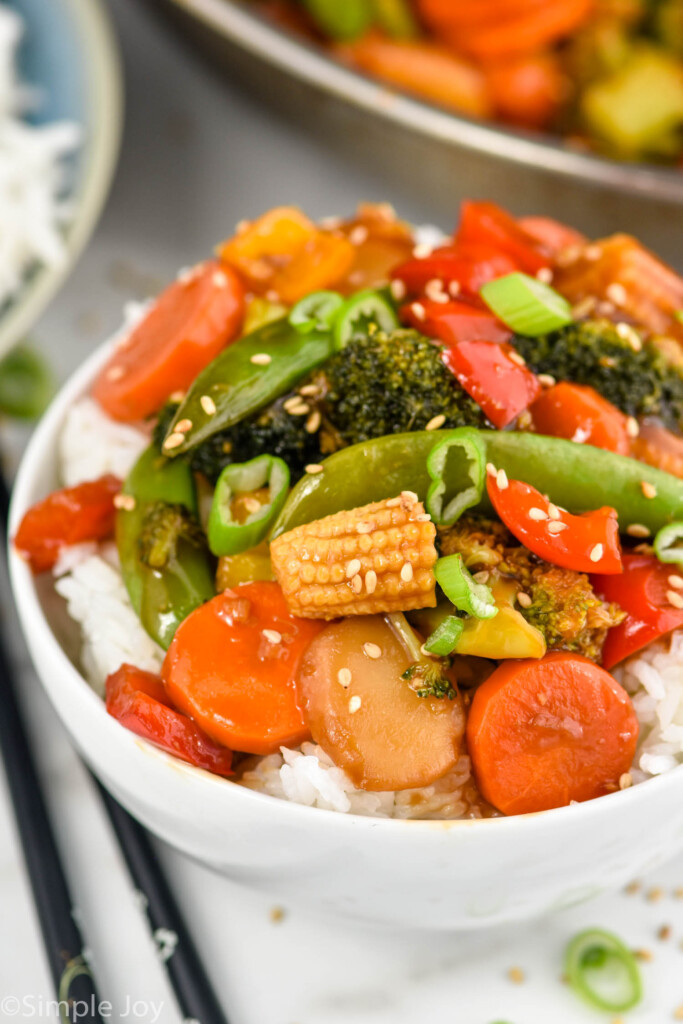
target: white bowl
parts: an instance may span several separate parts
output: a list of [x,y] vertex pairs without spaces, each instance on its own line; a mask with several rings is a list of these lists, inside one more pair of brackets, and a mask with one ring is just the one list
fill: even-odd
[[[48,578],[34,579],[22,558],[9,554],[13,588],[25,636],[40,678],[62,721],[87,763],[116,798],[152,832],[187,854],[225,874],[266,891],[279,900],[386,925],[459,929],[469,929],[541,915],[581,901],[648,871],[683,848],[683,766],[636,787],[583,804],[532,815],[476,821],[410,821],[369,818],[309,808],[266,796],[186,765],[135,736],[110,717],[77,668],[78,636]],[[11,510],[11,528],[14,533],[26,509],[58,485],[56,441],[69,405],[86,392],[110,348],[100,348],[60,392],[33,436],[18,475]]]

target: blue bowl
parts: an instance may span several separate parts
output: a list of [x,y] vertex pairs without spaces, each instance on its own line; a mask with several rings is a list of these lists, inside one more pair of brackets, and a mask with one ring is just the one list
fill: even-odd
[[83,143],[73,159],[69,187],[74,213],[65,232],[67,259],[57,268],[39,266],[28,275],[20,291],[0,311],[0,354],[8,350],[29,331],[67,276],[94,230],[110,188],[120,143],[123,113],[122,77],[117,44],[102,0],[10,0],[10,4],[24,19],[25,33],[20,52],[21,78],[41,91],[41,103],[30,119],[36,124],[68,119],[81,125],[84,133]]

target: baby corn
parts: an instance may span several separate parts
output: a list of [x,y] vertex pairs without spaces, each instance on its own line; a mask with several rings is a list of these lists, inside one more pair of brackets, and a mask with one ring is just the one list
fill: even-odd
[[344,511],[295,528],[274,540],[270,549],[273,570],[293,614],[306,618],[333,619],[338,617],[401,611],[434,606],[436,602],[433,566],[436,561],[435,528],[415,494],[404,491],[400,496],[348,511]]

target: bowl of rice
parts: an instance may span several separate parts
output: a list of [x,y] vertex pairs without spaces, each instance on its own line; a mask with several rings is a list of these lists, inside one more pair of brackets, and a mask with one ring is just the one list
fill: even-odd
[[[140,558],[151,538],[157,544],[158,506],[131,548],[126,549],[127,516],[141,515],[157,470],[184,473],[178,450],[192,442],[199,415],[188,416],[195,380],[202,382],[200,405],[209,420],[220,412],[221,390],[228,392],[237,372],[253,383],[278,372],[278,346],[293,346],[298,354],[320,346],[328,376],[352,356],[357,361],[365,350],[373,352],[378,380],[385,371],[381,359],[395,359],[402,346],[420,357],[423,370],[437,342],[438,315],[453,314],[452,304],[439,298],[432,276],[420,301],[401,304],[424,268],[420,261],[440,259],[451,244],[442,236],[411,231],[394,220],[391,212],[365,209],[356,219],[317,227],[289,207],[268,213],[253,226],[242,225],[236,237],[221,248],[220,257],[183,272],[155,303],[128,309],[121,333],[96,351],[62,389],[37,429],[24,458],[13,493],[10,532],[14,540],[9,556],[12,582],[22,627],[40,678],[58,714],[86,762],[115,797],[151,831],[181,851],[227,876],[262,889],[278,899],[330,913],[385,925],[448,929],[473,929],[533,917],[561,909],[625,883],[683,848],[683,599],[683,581],[675,565],[655,565],[654,549],[666,559],[666,548],[644,544],[644,537],[675,529],[680,535],[683,485],[677,477],[654,466],[651,445],[646,453],[650,460],[617,454],[604,437],[585,444],[533,432],[532,422],[522,429],[525,408],[518,409],[507,430],[456,426],[443,430],[445,413],[427,428],[419,421],[410,427],[411,433],[395,433],[342,445],[336,452],[302,468],[300,480],[289,493],[268,538],[276,578],[252,575],[259,553],[252,520],[224,522],[225,534],[211,532],[214,505],[226,473],[245,470],[223,436],[220,444],[213,443],[202,420],[203,462],[193,464],[195,477],[207,477],[211,457],[223,460],[218,484],[203,491],[211,506],[211,514],[196,513],[209,538],[232,536],[244,526],[255,550],[249,563],[252,582],[228,581],[225,572],[237,572],[234,556],[220,555],[215,588],[182,614],[168,635],[169,607],[164,603],[150,619],[150,603],[138,605],[128,577],[130,550]],[[535,473],[538,486],[545,479],[556,507],[539,490],[523,526],[529,551],[518,545],[505,548],[505,559],[488,570],[458,576],[459,598],[439,566],[450,557],[448,544],[463,543],[465,513],[455,526],[439,526],[440,557],[433,572],[452,604],[445,631],[461,616],[447,655],[429,649],[433,638],[419,617],[431,604],[425,593],[401,606],[424,643],[415,655],[420,685],[413,685],[415,671],[395,676],[388,704],[381,692],[383,667],[395,658],[380,603],[391,598],[388,617],[406,593],[429,580],[416,569],[387,584],[378,559],[360,587],[353,584],[376,535],[372,517],[384,517],[394,525],[387,531],[384,551],[408,528],[414,546],[416,537],[428,534],[433,545],[434,525],[445,522],[416,468],[415,493],[405,490],[382,505],[381,492],[395,485],[397,465],[375,461],[377,451],[407,444],[406,461],[422,446],[431,454],[437,445],[461,443],[464,436],[475,449],[481,442],[505,464],[507,470],[487,464],[482,481],[503,521],[505,493],[517,488],[516,474]],[[660,349],[652,348],[644,323],[616,333],[614,299],[623,303],[636,294],[611,290],[612,314],[603,301],[600,320],[581,309],[558,306],[559,294],[542,282],[548,273],[532,279],[520,272],[506,274],[501,262],[490,272],[524,285],[527,302],[543,298],[545,316],[566,318],[553,336],[559,348],[578,332],[594,346],[613,342],[627,364],[633,357],[659,359]],[[324,290],[314,291],[295,302],[284,288],[303,287],[304,269],[299,265],[296,276],[283,278],[277,298],[271,282],[245,286],[246,272],[234,252],[253,254],[253,237],[261,245],[286,223],[288,244],[296,231],[308,239],[300,254],[331,252],[334,245],[352,255],[341,273],[336,250],[334,274]],[[212,608],[219,608],[211,628],[229,644],[236,639],[219,631],[247,622],[250,601],[280,588],[296,611],[297,629],[311,629],[296,677],[298,697],[308,716],[303,728],[291,726],[278,681],[291,623],[288,610],[278,612],[277,629],[259,627],[259,634],[245,634],[252,650],[202,642]],[[343,533],[344,544],[357,545],[361,555],[350,559],[354,569],[341,576],[338,589],[312,587],[317,599],[313,611],[303,605],[307,569],[288,591],[287,575],[298,565],[297,540],[303,536],[311,550],[323,550],[337,523],[351,518],[355,530]],[[571,559],[578,557],[570,542],[578,520],[592,530],[605,528],[605,519],[613,523],[614,554],[625,562],[600,571],[561,569],[562,558],[551,565],[534,554],[542,531],[546,542],[560,536]],[[217,664],[228,693],[257,657],[264,670],[251,688],[267,695],[260,719],[251,704],[250,686],[236,694],[230,722],[222,696],[213,686],[213,725],[199,697],[192,711],[183,701],[187,664],[205,664],[207,656]],[[230,340],[219,339],[217,356],[204,356],[204,370],[194,367],[180,395],[176,388],[154,390],[182,349],[187,359],[187,339],[198,308],[202,309],[202,338],[215,335],[221,315],[231,320]],[[561,601],[578,586],[581,606],[593,610],[578,632],[557,637],[547,630],[547,616],[532,621],[540,575]],[[522,689],[527,678],[547,681],[547,692],[535,682],[525,700],[534,711],[529,722],[503,708],[507,731],[485,749],[481,738],[501,687],[490,689],[493,677],[504,680],[505,672]],[[553,267],[558,288],[570,289],[559,268],[566,256],[550,255],[550,239],[569,237],[547,222],[543,224],[543,245],[538,240],[539,224],[514,224],[497,211],[495,237],[500,245],[502,225],[514,242],[515,257],[533,250]],[[280,391],[275,401],[286,400],[285,413],[301,426],[297,442],[317,443],[322,417],[309,409],[315,397],[309,379],[299,375],[293,398]],[[60,523],[72,539],[49,551],[42,542],[33,550],[25,535],[26,523],[45,524],[54,495],[68,495],[69,521]],[[516,611],[508,610],[504,599],[496,596],[499,628],[486,632],[485,621],[496,621],[485,608],[498,574],[513,578],[515,560],[536,575],[526,576],[528,594],[517,587]],[[662,604],[648,643],[633,643],[636,608],[628,603],[644,572],[648,575],[648,602]],[[397,300],[395,312],[381,279],[358,282],[360,267],[367,276],[371,242],[373,262],[396,261],[395,240],[413,256],[392,277],[402,283],[390,291]],[[463,330],[481,332],[484,322],[497,333],[513,313],[502,311],[496,322],[480,303],[451,286],[457,296],[455,313],[467,315]],[[86,489],[100,487],[96,529],[75,536],[70,527],[80,517],[79,502]],[[376,632],[354,654],[353,672],[338,665],[341,632],[369,628]],[[311,518],[301,512],[312,500],[318,510],[338,497],[341,488],[349,489],[340,510],[316,521],[320,530],[311,534]],[[569,678],[568,707],[578,692],[593,702],[587,715],[579,706],[560,716],[553,685],[563,686]],[[325,414],[340,429],[357,430],[362,411],[343,427],[332,387],[325,394]],[[506,394],[513,394],[522,366],[528,375],[534,362],[529,335],[526,361],[511,359]],[[163,368],[139,377],[133,368],[142,346],[151,361],[164,349]],[[635,416],[619,419],[609,415],[624,428],[621,441],[647,438],[648,416],[635,431]],[[590,242],[571,236],[574,248],[589,248],[591,266],[599,263],[608,242]],[[448,266],[460,275],[463,290],[472,265],[464,266],[462,240],[457,254],[450,253]],[[588,564],[597,568],[609,556],[607,540],[591,544]],[[209,394],[206,373],[215,374],[227,357],[231,375]],[[465,214],[471,219],[476,212],[479,231],[491,223],[492,207],[482,204]],[[512,623],[524,648],[502,649],[499,640]],[[649,253],[642,274],[655,273],[661,282],[670,272]],[[256,419],[243,447],[273,436]],[[387,715],[391,727],[375,731],[362,724],[366,715]],[[539,384],[531,407],[537,417],[541,398],[559,385],[547,380]],[[324,690],[328,669],[334,675],[322,713],[310,688]],[[652,596],[651,572],[665,573],[665,596]],[[282,274],[287,265],[279,233],[277,258],[268,272]],[[618,509],[622,540],[617,534],[615,508],[589,512],[610,495]],[[390,323],[388,314],[404,320],[417,317],[423,333]],[[327,337],[324,317],[334,306],[335,344]],[[576,613],[577,601],[562,605],[562,630]],[[376,503],[362,507],[353,497],[363,485]],[[434,714],[423,732],[413,731],[415,715]],[[157,562],[151,576],[152,594],[168,563]],[[476,519],[478,550],[491,520]],[[623,581],[619,608],[606,581]],[[461,635],[484,645],[472,656],[472,648],[459,647]],[[236,295],[248,320],[236,319],[230,293]],[[339,324],[354,324],[352,336],[339,342]],[[464,390],[456,393],[473,416],[481,416],[480,406],[467,404]],[[452,678],[457,689],[436,691],[437,666],[443,686]],[[427,736],[427,766],[414,753]],[[277,547],[289,546],[282,570],[277,564]],[[561,469],[530,454],[550,452]],[[178,519],[178,489],[166,511]],[[202,623],[198,642],[190,639],[193,621]],[[337,466],[346,468],[334,488],[329,486]],[[362,681],[362,673],[377,681],[377,693]],[[286,429],[292,465],[292,425],[288,419]],[[323,664],[312,662],[310,652],[323,650]],[[521,349],[525,339],[518,329],[512,340]],[[546,631],[540,649],[527,646],[539,642],[540,624]],[[526,454],[524,461],[513,462],[514,447]],[[349,473],[349,461],[360,453],[364,456]],[[434,764],[444,752],[444,729],[448,755],[442,764]],[[506,340],[486,351],[506,352]],[[250,515],[267,507],[252,500]],[[394,394],[393,416],[400,417],[398,397]],[[582,476],[577,468],[585,461],[592,469]],[[253,498],[260,483],[242,489]],[[486,715],[479,711],[485,691],[488,702]],[[467,746],[463,740],[462,720],[467,717]],[[448,267],[433,268],[429,273],[446,275]],[[666,455],[670,461],[674,435],[672,430]],[[338,647],[320,645],[332,635]],[[181,575],[186,583],[190,573],[189,561]],[[320,594],[333,604],[322,610]],[[529,727],[542,738],[529,741]],[[393,344],[381,347],[388,331]],[[112,541],[112,520],[116,520],[116,541]],[[349,742],[344,731],[358,729]],[[361,603],[358,613],[351,611],[354,600]],[[233,741],[225,741],[226,730],[232,730]],[[679,287],[678,279],[669,278],[670,287]],[[428,308],[433,316],[427,324],[424,315]],[[378,392],[373,417],[382,400]],[[357,292],[359,282],[372,285]],[[383,317],[381,330],[373,317]],[[584,416],[585,429],[594,429]],[[486,267],[494,267],[487,253]],[[616,370],[616,358],[607,369]]]
[[122,79],[117,46],[105,7],[96,0],[60,0],[46,4],[39,0],[19,0],[11,5],[0,4],[0,214],[4,226],[0,252],[0,352],[5,352],[25,336],[61,285],[90,238],[107,196],[116,163],[122,126]]

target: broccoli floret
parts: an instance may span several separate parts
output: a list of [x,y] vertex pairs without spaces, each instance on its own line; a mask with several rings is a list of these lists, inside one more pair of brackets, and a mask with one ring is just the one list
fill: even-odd
[[627,329],[623,338],[614,324],[606,319],[578,321],[549,334],[534,338],[515,336],[514,345],[534,372],[552,375],[557,380],[567,380],[579,384],[590,385],[627,415],[639,417],[651,415],[659,417],[667,427],[677,429],[683,426],[683,374],[654,343],[645,342],[639,347],[637,342],[638,336]]
[[424,662],[417,662],[409,667],[402,675],[402,679],[406,680],[413,691],[421,698],[434,697],[438,699],[447,699],[452,700],[458,695],[447,676],[443,665],[437,662],[429,664]]
[[206,538],[201,526],[184,506],[159,501],[150,505],[145,511],[138,543],[139,558],[142,563],[153,569],[163,569],[170,561],[175,560],[179,541],[185,541],[195,548],[206,547]]
[[388,335],[378,331],[368,337],[354,338],[325,364],[323,370],[327,392],[325,400],[326,415],[344,442],[353,444],[388,434],[421,430],[437,415],[445,415],[444,427],[474,426],[479,427],[490,426],[480,407],[462,388],[441,360],[441,348],[415,331],[399,330]]

